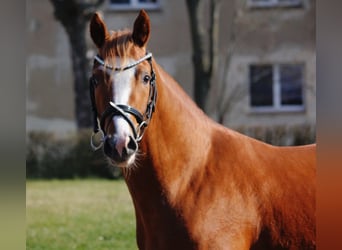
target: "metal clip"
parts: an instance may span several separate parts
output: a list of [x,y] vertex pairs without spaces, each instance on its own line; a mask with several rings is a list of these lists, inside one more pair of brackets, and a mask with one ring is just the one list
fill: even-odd
[[139,125],[136,130],[137,137],[136,140],[135,138],[136,142],[140,142],[144,134],[145,130],[145,129],[148,125],[148,122],[144,121],[140,124]]
[[[95,133],[94,131],[91,136],[90,141],[91,148],[95,151],[101,148],[103,144],[104,140],[104,134],[102,130],[99,130],[99,131]],[[96,140],[96,136],[97,138],[99,134],[100,136],[100,138]]]

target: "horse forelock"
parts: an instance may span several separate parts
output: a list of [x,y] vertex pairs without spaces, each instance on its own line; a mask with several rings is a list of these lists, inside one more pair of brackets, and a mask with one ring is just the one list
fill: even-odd
[[[123,30],[115,31],[110,32],[112,33],[105,43],[100,52],[105,60],[106,64],[116,67],[122,67],[126,65],[130,59],[138,57],[138,53],[136,49],[132,40],[132,32],[127,29]],[[119,63],[116,59],[120,59]]]

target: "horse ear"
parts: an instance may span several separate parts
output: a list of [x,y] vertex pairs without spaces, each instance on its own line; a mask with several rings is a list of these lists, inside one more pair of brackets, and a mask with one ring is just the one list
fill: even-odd
[[140,47],[144,47],[146,44],[149,38],[150,32],[150,20],[148,14],[143,10],[142,9],[139,13],[139,14],[134,23],[134,26],[132,36],[134,43]]
[[97,12],[93,14],[93,15],[90,22],[90,34],[93,41],[98,48],[101,48],[104,44],[105,40],[108,39],[109,35],[107,28],[105,24],[99,14]]

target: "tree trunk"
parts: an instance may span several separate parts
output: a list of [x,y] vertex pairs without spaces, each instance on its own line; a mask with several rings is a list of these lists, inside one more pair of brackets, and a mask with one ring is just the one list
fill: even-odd
[[86,57],[86,52],[87,48],[86,44],[85,35],[86,26],[87,22],[85,20],[71,25],[66,28],[68,35],[70,43],[70,51],[72,60],[72,64],[74,75],[74,82],[75,104],[75,115],[78,128],[88,128],[92,126],[91,104],[89,94],[88,75],[90,70],[88,61]]
[[[192,56],[194,71],[194,99],[198,106],[204,111],[206,111],[206,105],[208,98],[209,91],[211,86],[211,81],[216,63],[218,44],[219,7],[220,0],[210,0],[208,12],[209,16],[209,28],[208,32],[205,32],[205,26],[203,23],[203,8],[204,0],[186,0],[187,7],[189,18],[191,35],[192,45]],[[209,45],[205,48],[205,44]],[[208,41],[205,43],[205,38]]]
[[188,13],[189,14],[190,28],[192,40],[192,58],[194,70],[194,95],[195,101],[199,107],[203,110],[205,110],[205,105],[206,93],[210,86],[210,82],[206,82],[207,78],[202,78],[205,74],[204,61],[203,34],[203,28],[201,22],[200,5],[201,1],[197,0],[186,0]]
[[197,105],[204,111],[206,111],[206,105],[208,98],[208,93],[210,89],[210,83],[211,77],[208,73],[200,71],[195,67],[195,76],[194,83],[195,81],[194,92],[194,98]]
[[96,8],[103,4],[104,0],[50,0],[54,8],[54,16],[63,26],[67,33],[70,44],[70,51],[72,62],[74,81],[75,107],[75,113],[77,128],[87,128],[92,126],[91,102],[89,95],[89,86],[88,81],[90,69],[88,61],[86,57],[87,48],[85,35],[88,22]]

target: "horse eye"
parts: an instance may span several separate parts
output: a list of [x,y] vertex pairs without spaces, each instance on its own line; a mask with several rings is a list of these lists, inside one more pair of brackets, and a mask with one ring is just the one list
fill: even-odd
[[143,78],[143,81],[146,85],[150,80],[150,76],[149,75],[145,75]]

